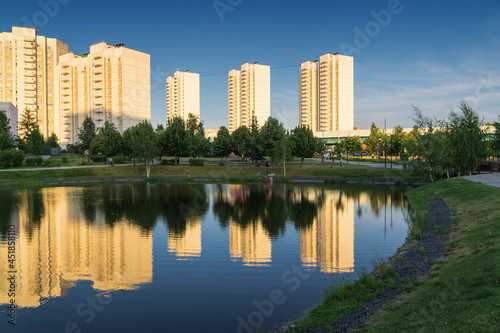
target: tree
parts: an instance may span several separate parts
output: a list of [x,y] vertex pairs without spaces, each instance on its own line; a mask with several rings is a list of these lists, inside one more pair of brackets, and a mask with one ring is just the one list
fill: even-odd
[[408,154],[412,154],[413,155],[416,153],[417,149],[417,142],[420,136],[420,131],[417,125],[414,125],[412,130],[406,135],[405,135],[403,143],[403,148]]
[[162,147],[167,154],[173,156],[175,160],[175,164],[178,165],[179,163],[179,157],[184,156],[189,156],[190,141],[189,134],[186,130],[185,124],[184,120],[180,117],[173,117],[168,119],[167,127],[164,133],[165,138],[162,141]]
[[467,172],[471,172],[474,167],[486,158],[486,145],[483,140],[484,136],[484,132],[482,128],[484,122],[477,112],[472,109],[464,100],[461,100],[459,108],[462,113],[458,113],[452,110],[448,116],[449,120],[447,125],[447,133],[449,142],[447,147],[450,153],[451,163],[455,170],[459,175]]
[[258,160],[263,158],[264,154],[264,143],[262,135],[259,129],[257,117],[253,115],[251,120],[251,124],[249,129],[250,131],[250,152],[249,154],[252,161],[255,162]]
[[495,129],[494,135],[494,139],[492,145],[493,149],[497,150],[495,151],[500,151],[500,115],[498,116],[499,120],[498,122],[494,122],[493,125]]
[[39,130],[39,128],[36,124],[30,136],[29,145],[29,150],[32,154],[33,155],[38,156],[42,155],[45,151],[45,146],[46,148],[45,141],[43,137],[43,136]]
[[273,150],[273,155],[275,158],[283,163],[284,175],[285,178],[286,176],[286,161],[288,161],[292,160],[293,154],[293,147],[294,145],[290,138],[290,135],[287,134],[279,141],[275,143]]
[[222,157],[227,157],[233,150],[234,144],[231,136],[227,128],[222,125],[217,132],[217,136],[212,143],[212,154],[216,157],[220,157],[222,162]]
[[0,112],[0,151],[8,150],[14,147],[14,139],[11,133],[11,128],[9,123],[10,121],[4,112]]
[[186,131],[192,136],[194,136],[199,129],[202,128],[202,124],[199,120],[199,117],[193,114],[194,113],[190,113],[189,112],[187,121],[185,123]]
[[318,153],[318,146],[319,148],[318,139],[314,135],[312,131],[309,127],[303,126],[298,126],[292,131],[294,132],[290,135],[290,139],[293,145],[293,155],[301,159],[301,167],[303,166],[303,162],[305,158],[312,158],[317,151]]
[[130,135],[131,150],[133,155],[146,166],[146,174],[148,178],[150,175],[150,167],[155,157],[158,156],[160,149],[159,147],[158,136],[151,124],[145,120],[131,128]]
[[97,135],[96,131],[96,127],[94,122],[91,117],[86,117],[78,131],[78,140],[81,145],[82,145],[84,151],[85,150],[90,150],[90,149],[92,142],[96,136]]
[[18,124],[18,128],[19,136],[18,145],[19,149],[29,151],[31,144],[30,145],[31,135],[33,131],[37,125],[35,117],[32,111],[26,108],[21,117],[21,119]]
[[118,154],[122,151],[122,139],[120,134],[113,123],[106,120],[104,126],[94,138],[92,141],[90,148],[94,154],[101,152],[105,157],[110,157],[114,156]]
[[134,128],[136,127],[129,127],[123,132],[122,137],[122,147],[121,152],[123,155],[133,159],[135,166],[135,161],[136,157],[135,153],[132,148],[133,144],[133,136]]
[[205,136],[203,127],[201,127],[191,139],[191,152],[192,156],[197,158],[200,156],[206,156],[208,153],[210,149],[210,145],[208,140]]
[[354,136],[352,137],[348,136],[345,140],[345,147],[348,152],[360,152],[362,151],[363,143],[359,135],[358,136]]
[[46,143],[47,147],[53,148],[57,148],[60,147],[58,143],[58,139],[59,140],[56,134],[54,133],[53,133],[47,138]]
[[369,136],[366,140],[365,143],[369,152],[373,154],[377,152],[375,148],[376,146],[381,144],[382,138],[382,134],[380,128],[379,130],[373,121],[372,123]]
[[246,126],[242,125],[235,130],[232,134],[232,137],[236,153],[241,156],[243,163],[246,157],[251,153],[251,134],[249,130]]
[[389,149],[388,148],[390,154],[396,154],[396,155],[401,153],[404,152],[404,144],[406,140],[406,136],[407,136],[403,129],[404,128],[400,125],[396,125],[394,129],[391,136],[390,142]]
[[273,163],[274,159],[273,153],[274,143],[279,141],[283,139],[285,135],[285,129],[282,123],[277,119],[273,117],[269,117],[264,124],[260,130],[260,134],[262,138],[262,144],[263,152],[264,156],[270,156]]

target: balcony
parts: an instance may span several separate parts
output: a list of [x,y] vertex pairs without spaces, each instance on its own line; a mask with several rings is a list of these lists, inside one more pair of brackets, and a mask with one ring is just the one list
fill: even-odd
[[93,63],[94,68],[100,67],[103,66],[103,60],[100,56],[99,58],[96,59],[95,57]]
[[33,42],[25,42],[24,44],[24,48],[27,49],[33,49],[33,51],[35,47],[35,43]]
[[30,77],[35,77],[36,75],[36,71],[34,70],[26,70],[24,74],[25,76]]
[[34,84],[26,84],[24,87],[25,90],[31,91],[35,91],[36,89],[36,85]]
[[34,98],[26,98],[25,100],[25,104],[30,105],[35,105],[36,103],[36,99]]
[[26,56],[34,56],[35,54],[35,50],[33,49],[24,49],[23,54]]
[[28,57],[24,57],[24,62],[27,63],[34,63],[35,61],[35,57],[31,56],[26,56]]

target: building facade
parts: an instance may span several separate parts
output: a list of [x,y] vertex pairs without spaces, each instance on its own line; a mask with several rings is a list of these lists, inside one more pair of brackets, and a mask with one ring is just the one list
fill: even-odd
[[68,45],[54,38],[49,38],[35,34],[36,30],[32,28],[12,27],[12,32],[0,32],[0,102],[9,102],[16,106],[20,117],[27,108],[31,111],[38,123],[40,131],[46,137],[56,131],[56,125],[58,121],[57,111],[58,113],[55,85],[55,68],[60,56],[68,52]]
[[166,98],[167,108],[166,106],[167,119],[178,116],[182,118],[186,121],[188,118],[188,114],[191,113],[200,119],[200,81],[198,73],[192,73],[187,70],[183,72],[177,71],[173,75],[166,78]]
[[41,133],[46,137],[53,133],[57,135],[63,148],[68,144],[76,142],[78,130],[86,116],[93,118],[97,128],[101,128],[106,120],[113,122],[120,132],[145,120],[151,120],[150,55],[126,48],[122,44],[109,45],[103,42],[92,45],[89,52],[81,56],[68,52],[68,45],[56,39],[37,35],[36,29],[30,28],[13,27],[11,32],[0,33],[0,102],[12,103],[18,110],[18,121],[25,109],[29,109],[37,120]]
[[250,127],[251,121],[254,115],[257,119],[259,126],[262,126],[271,113],[270,92],[270,67],[265,65],[244,63],[239,71],[234,69],[229,71],[228,80],[228,98],[229,132],[231,133],[239,127],[243,125]]
[[77,141],[78,130],[86,117],[92,117],[98,129],[103,127],[106,120],[114,123],[120,133],[144,120],[150,121],[151,115],[150,66],[150,55],[127,48],[122,44],[108,45],[104,41],[90,46],[90,52],[81,56],[70,53],[61,56],[56,69],[56,88],[58,95],[60,117],[56,130],[63,146]]
[[18,118],[18,111],[17,109],[12,103],[8,102],[0,102],[0,112],[3,112],[9,120],[10,130],[10,131],[13,136],[17,136],[18,134],[17,124]]
[[299,93],[299,124],[302,126],[308,126],[313,132],[328,131],[353,130],[353,57],[336,54],[323,54],[319,60],[313,61],[307,61],[301,64],[300,72]]

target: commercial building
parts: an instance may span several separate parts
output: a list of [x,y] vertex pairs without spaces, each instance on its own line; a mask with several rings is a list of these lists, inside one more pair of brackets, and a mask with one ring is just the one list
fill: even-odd
[[57,39],[37,35],[36,30],[32,28],[12,27],[12,32],[0,32],[0,102],[11,102],[17,109],[20,116],[27,108],[31,111],[37,120],[41,132],[46,137],[54,132],[59,135],[56,131],[56,125],[58,121],[58,102],[55,89],[55,68],[60,56],[68,52],[68,45]]
[[12,103],[8,102],[0,102],[0,112],[3,112],[9,120],[10,130],[12,135],[17,136],[18,134],[17,124],[18,118],[18,111],[17,109]]
[[307,61],[301,64],[300,72],[299,95],[300,100],[299,105],[299,124],[302,126],[308,126],[313,132],[325,131],[353,130],[353,57],[336,54],[323,54],[319,60],[313,61]]
[[253,115],[257,118],[259,126],[262,126],[269,116],[271,112],[270,93],[270,67],[265,65],[246,63],[242,65],[240,70],[233,69],[229,71],[228,80],[228,99],[229,131],[231,134],[234,130],[243,125],[250,127]]
[[46,138],[53,132],[58,136],[63,147],[76,141],[78,130],[86,116],[92,117],[99,129],[106,120],[113,122],[120,132],[144,120],[151,120],[150,55],[126,48],[121,44],[109,45],[103,42],[92,45],[89,52],[81,56],[68,52],[68,45],[54,38],[39,36],[34,28],[13,27],[11,32],[0,33],[0,102],[11,102],[18,110],[18,120],[25,109],[29,109],[37,119],[40,130]]
[[173,75],[166,78],[166,98],[167,106],[166,110],[167,114],[167,119],[178,116],[187,121],[189,113],[191,113],[199,118],[200,118],[200,82],[198,73],[192,73],[187,70],[183,72],[177,71]]
[[122,44],[108,45],[104,41],[90,46],[90,52],[81,56],[70,53],[61,56],[56,69],[56,87],[60,113],[60,120],[55,129],[63,145],[77,141],[78,130],[87,115],[93,119],[97,128],[103,128],[105,120],[114,123],[120,132],[145,120],[150,121],[151,113],[150,68],[150,55],[127,48]]

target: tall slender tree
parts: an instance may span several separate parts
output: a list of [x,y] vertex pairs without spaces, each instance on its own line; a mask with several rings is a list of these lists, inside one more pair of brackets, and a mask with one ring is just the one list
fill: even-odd
[[4,112],[0,112],[0,151],[8,150],[14,147],[14,139],[11,132],[11,128],[9,123],[10,121]]
[[227,128],[222,125],[217,132],[217,136],[212,143],[212,154],[216,157],[220,157],[222,162],[222,158],[227,157],[234,149],[234,144],[231,136]]

